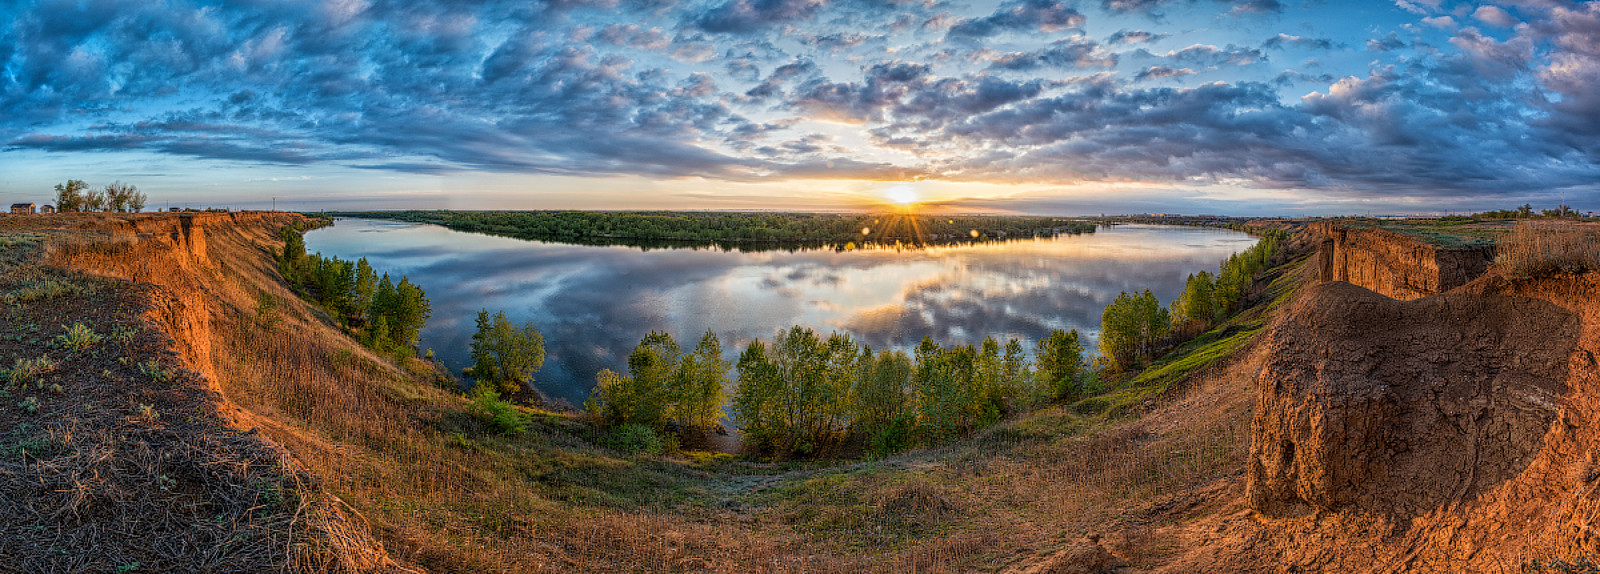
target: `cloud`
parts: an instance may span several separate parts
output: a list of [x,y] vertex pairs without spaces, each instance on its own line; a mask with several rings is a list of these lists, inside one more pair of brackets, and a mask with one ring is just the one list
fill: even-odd
[[1302,49],[1333,50],[1338,48],[1339,44],[1332,39],[1308,37],[1280,33],[1262,42],[1262,49],[1282,49],[1288,46],[1294,46]]
[[1400,39],[1396,33],[1391,32],[1384,37],[1378,38],[1368,39],[1365,44],[1366,50],[1373,52],[1387,52],[1401,49],[1406,47],[1406,43]]
[[1206,44],[1196,44],[1180,49],[1172,50],[1162,54],[1153,54],[1143,49],[1139,49],[1135,52],[1142,57],[1168,59],[1181,64],[1206,67],[1231,66],[1246,66],[1268,61],[1265,55],[1260,49],[1230,45],[1223,48]]
[[[512,0],[312,3],[207,3],[194,0],[25,0],[0,9],[0,154],[22,152],[56,161],[81,153],[104,157],[133,152],[284,169],[323,164],[408,174],[479,172],[767,181],[804,177],[914,178],[1027,182],[1134,181],[1318,190],[1349,196],[1507,194],[1521,190],[1594,189],[1600,151],[1600,3],[1522,2],[1441,10],[1438,2],[1412,1],[1356,30],[1322,22],[1279,22],[1282,3],[1202,0],[1006,0],[990,6],[899,0],[719,0],[697,4],[639,0],[517,2]],[[1231,16],[1255,16],[1183,48],[1166,44],[1193,27],[1187,19]],[[1304,60],[1301,50],[1342,50],[1361,45],[1365,54]],[[1272,50],[1284,50],[1295,69],[1265,68]],[[1118,29],[1129,16],[1148,16],[1156,24]],[[1186,18],[1183,26],[1158,22],[1169,14]]]
[[982,59],[989,61],[994,68],[1009,70],[1030,70],[1042,67],[1062,69],[1087,68],[1107,68],[1116,66],[1118,62],[1117,55],[1104,49],[1098,44],[1081,36],[1074,36],[1054,42],[1047,46],[1035,51],[998,53],[990,52],[983,53]]
[[[1158,21],[1164,20],[1165,16],[1164,10],[1167,6],[1177,4],[1194,4],[1197,0],[1101,0],[1101,9],[1116,14],[1140,14]],[[1285,6],[1278,0],[1214,0],[1218,3],[1232,5],[1227,14],[1234,16],[1253,14],[1275,14],[1283,12]]]
[[1497,6],[1489,5],[1479,6],[1473,13],[1472,16],[1479,21],[1493,26],[1504,27],[1512,27],[1520,22],[1503,9]]
[[1422,19],[1422,23],[1436,28],[1445,29],[1453,29],[1458,26],[1457,22],[1450,16],[1439,16],[1435,17],[1430,17]]
[[1142,30],[1127,30],[1123,29],[1113,34],[1107,38],[1107,43],[1115,44],[1119,43],[1126,44],[1149,43],[1163,39],[1170,36],[1169,34],[1162,34],[1150,32]]
[[1010,31],[1053,32],[1082,26],[1087,18],[1066,2],[1059,0],[1009,0],[998,7],[994,13],[984,17],[961,20],[950,27],[948,34],[952,37],[983,38]]
[[1195,74],[1194,70],[1187,68],[1172,68],[1164,66],[1152,66],[1140,72],[1136,75],[1136,80],[1158,79],[1179,77]]
[[750,34],[777,25],[812,18],[825,3],[820,0],[728,0],[701,13],[694,18],[694,24],[704,31],[717,33]]

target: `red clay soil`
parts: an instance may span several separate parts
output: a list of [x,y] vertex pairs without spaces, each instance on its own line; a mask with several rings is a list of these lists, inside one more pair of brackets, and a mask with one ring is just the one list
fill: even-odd
[[1600,365],[1600,272],[1518,283],[1492,274],[1445,295],[1401,302],[1340,281],[1310,286],[1275,323],[1265,341],[1244,495],[1215,514],[1166,529],[1165,534],[1185,550],[1159,570],[1172,572],[1520,572],[1533,560],[1571,560],[1600,553],[1594,525],[1600,513]]
[[[94,277],[45,265],[72,260],[82,269],[111,270],[110,259],[169,278],[195,276],[187,267],[207,265],[200,226],[209,220],[233,222],[234,216],[117,216],[72,214],[6,219],[0,227],[0,294],[9,296],[0,330],[0,370],[15,370],[16,361],[47,357],[54,366],[26,377],[0,377],[0,516],[0,572],[344,572],[388,570],[394,566],[357,516],[330,493],[286,451],[237,418],[237,411],[210,375],[201,331],[209,316],[208,303],[131,273]],[[77,348],[59,337],[79,323],[101,338]]]

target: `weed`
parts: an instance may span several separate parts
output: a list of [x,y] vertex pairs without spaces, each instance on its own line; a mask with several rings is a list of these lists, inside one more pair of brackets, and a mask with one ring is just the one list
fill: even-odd
[[5,303],[12,304],[49,299],[57,297],[90,294],[93,290],[68,281],[53,278],[36,281],[30,281],[25,283],[19,288],[4,295]]
[[12,368],[5,372],[5,377],[11,384],[27,384],[42,375],[54,371],[58,364],[46,356],[41,356],[34,359],[16,359]]
[[270,294],[263,292],[257,296],[254,310],[255,314],[255,320],[257,324],[269,330],[277,326],[281,321],[281,317],[278,311],[280,304],[278,298]]
[[105,337],[96,333],[90,328],[80,323],[76,323],[71,327],[62,327],[67,330],[65,334],[57,336],[56,341],[63,347],[81,351],[100,343]]
[[160,414],[151,404],[140,404],[137,409],[138,417],[147,421],[153,422],[159,419]]
[[18,404],[24,411],[30,414],[38,413],[40,403],[37,397],[29,396],[19,403]]
[[164,367],[155,359],[151,359],[138,365],[141,373],[156,382],[167,382],[173,379],[174,372]]
[[131,344],[137,334],[137,330],[131,328],[123,327],[115,330],[113,336],[118,342],[124,345]]

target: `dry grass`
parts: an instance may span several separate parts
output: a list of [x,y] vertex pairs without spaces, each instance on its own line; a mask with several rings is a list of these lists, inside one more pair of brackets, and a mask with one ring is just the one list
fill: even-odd
[[1527,278],[1545,276],[1561,273],[1578,273],[1589,270],[1600,270],[1600,229],[1565,222],[1518,221],[1510,232],[1498,239],[1496,263],[1505,275],[1516,278]]
[[[287,476],[303,476],[308,526],[295,527],[316,532],[300,548],[338,550],[276,557],[295,567],[318,569],[340,556],[358,556],[336,569],[356,571],[383,562],[362,534],[370,528],[395,558],[441,572],[962,572],[998,570],[1080,539],[1083,531],[1119,528],[1155,505],[1188,494],[1241,468],[1247,442],[1249,396],[1208,392],[1140,420],[1107,425],[1060,408],[1002,424],[973,439],[884,461],[818,468],[769,467],[714,458],[684,459],[619,453],[602,447],[590,427],[565,416],[530,412],[527,432],[501,437],[477,418],[468,400],[436,386],[432,369],[415,359],[397,364],[358,345],[283,286],[270,259],[279,223],[270,219],[245,225],[196,226],[181,238],[126,230],[101,237],[107,246],[83,239],[52,244],[51,258],[70,267],[165,286],[151,317],[158,319],[189,367],[214,382],[235,428],[259,431],[294,454]],[[1217,377],[1224,388],[1249,388],[1230,371]],[[159,425],[178,415],[159,405]],[[262,311],[263,297],[280,303]]]

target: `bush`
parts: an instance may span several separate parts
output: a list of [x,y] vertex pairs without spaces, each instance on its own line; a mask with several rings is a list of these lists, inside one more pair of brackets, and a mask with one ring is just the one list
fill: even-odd
[[511,404],[500,399],[499,393],[487,387],[478,387],[474,401],[477,417],[494,432],[501,435],[511,436],[519,434],[524,431],[526,423],[525,417]]
[[666,443],[649,426],[635,423],[627,423],[613,427],[607,440],[607,445],[611,448],[624,452],[660,454],[666,450]]

